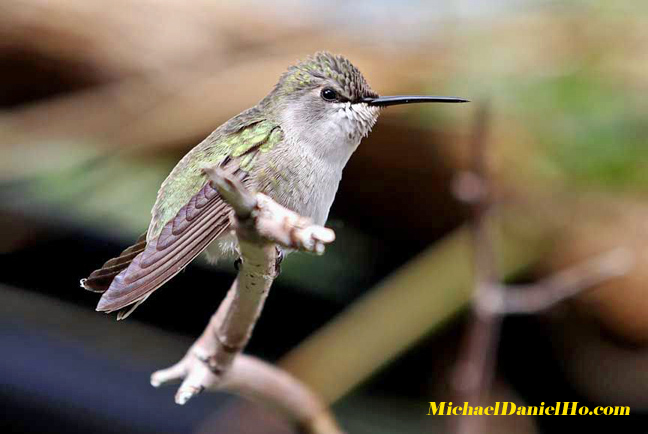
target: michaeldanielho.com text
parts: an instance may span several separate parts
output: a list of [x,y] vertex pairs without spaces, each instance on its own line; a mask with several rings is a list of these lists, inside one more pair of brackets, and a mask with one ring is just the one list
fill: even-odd
[[512,402],[497,402],[492,406],[471,406],[468,402],[464,402],[463,405],[455,405],[451,402],[430,402],[429,410],[427,415],[452,416],[475,415],[531,415],[535,416],[552,415],[630,415],[630,406],[605,406],[589,407],[581,405],[577,402],[556,402],[555,405],[547,406],[542,402],[540,406],[529,406],[517,405]]

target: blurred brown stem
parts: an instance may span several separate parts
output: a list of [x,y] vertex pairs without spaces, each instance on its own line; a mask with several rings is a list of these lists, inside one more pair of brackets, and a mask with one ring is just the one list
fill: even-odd
[[[472,170],[459,176],[456,186],[456,195],[469,204],[471,209],[475,275],[472,309],[472,319],[457,361],[453,381],[457,405],[466,402],[473,406],[483,406],[488,399],[488,395],[495,371],[496,352],[499,340],[503,315],[515,313],[536,313],[549,308],[564,300],[608,279],[622,275],[628,271],[631,261],[629,253],[621,249],[617,249],[556,274],[534,285],[516,286],[501,284],[497,274],[496,257],[489,229],[495,206],[492,185],[488,176],[487,151],[487,137],[490,112],[488,104],[481,104],[477,111],[471,147]],[[484,418],[464,415],[457,419],[454,431],[461,434],[475,434],[485,432]]]

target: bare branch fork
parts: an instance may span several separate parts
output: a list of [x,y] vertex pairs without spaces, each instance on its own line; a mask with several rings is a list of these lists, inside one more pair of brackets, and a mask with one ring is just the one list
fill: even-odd
[[[456,364],[453,381],[455,400],[459,403],[467,402],[473,405],[482,405],[487,399],[495,369],[495,359],[503,316],[509,314],[533,314],[543,311],[600,283],[628,272],[634,259],[627,249],[618,248],[577,265],[532,285],[504,285],[497,274],[496,259],[493,243],[489,231],[489,221],[494,213],[495,205],[493,189],[488,177],[486,140],[489,120],[489,106],[483,103],[477,111],[471,146],[472,169],[459,175],[454,187],[458,198],[469,204],[471,212],[474,253],[475,257],[475,289],[473,295],[473,316]],[[487,431],[482,417],[461,416],[454,427],[454,431],[461,434],[475,434]]]
[[178,381],[183,381],[175,396],[176,403],[183,405],[190,399],[205,390],[225,390],[258,400],[278,410],[297,425],[305,433],[331,434],[341,432],[327,407],[301,382],[286,372],[258,359],[241,353],[248,342],[277,272],[278,246],[322,255],[325,245],[334,241],[335,235],[332,230],[313,224],[310,220],[283,207],[261,193],[253,194],[233,176],[217,168],[208,167],[203,169],[221,195],[233,207],[232,226],[237,235],[242,262],[236,279],[202,334],[177,364],[152,374],[151,383],[154,387]]

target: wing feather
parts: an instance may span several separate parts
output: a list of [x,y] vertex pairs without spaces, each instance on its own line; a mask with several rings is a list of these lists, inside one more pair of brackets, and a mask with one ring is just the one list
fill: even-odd
[[[175,218],[164,226],[159,237],[148,243],[145,250],[134,259],[128,268],[115,277],[108,291],[104,293],[96,310],[110,312],[122,309],[146,296],[174,276],[207,247],[209,243],[229,228],[229,216],[231,209],[223,200],[211,184],[207,183],[196,196],[212,197],[209,201],[203,203],[199,210],[196,205],[197,200],[192,200],[184,206]],[[187,225],[189,215],[194,217]]]
[[81,286],[90,291],[102,293],[108,289],[112,281],[120,272],[128,267],[128,266],[137,255],[143,252],[146,246],[146,232],[138,238],[135,244],[122,251],[120,255],[107,261],[101,268],[94,271],[85,279],[81,280]]

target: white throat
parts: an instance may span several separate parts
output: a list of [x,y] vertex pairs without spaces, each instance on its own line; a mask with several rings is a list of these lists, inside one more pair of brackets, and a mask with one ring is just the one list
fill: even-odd
[[339,167],[340,172],[346,164],[352,154],[357,148],[362,138],[367,136],[377,119],[379,109],[362,103],[353,105],[349,102],[332,103],[333,112],[330,111],[324,119],[304,119],[304,111],[287,109],[283,112],[282,126],[287,139],[323,162]]

